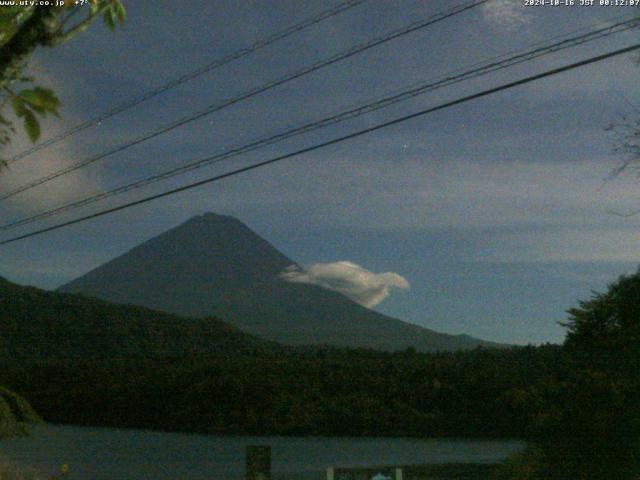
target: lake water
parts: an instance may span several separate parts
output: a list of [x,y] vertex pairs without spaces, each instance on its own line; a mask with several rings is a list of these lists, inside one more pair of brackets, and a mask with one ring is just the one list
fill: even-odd
[[270,445],[272,449],[272,469],[274,479],[322,479],[328,465],[359,467],[385,465],[403,465],[452,462],[493,463],[522,448],[525,444],[515,441],[490,441],[388,438],[278,437],[236,437],[154,432],[146,431],[45,425],[35,428],[31,436],[0,441],[0,455],[10,458],[15,464],[33,467],[44,473],[57,473],[62,464],[69,464],[69,480],[185,480],[242,479],[244,475],[245,445]]

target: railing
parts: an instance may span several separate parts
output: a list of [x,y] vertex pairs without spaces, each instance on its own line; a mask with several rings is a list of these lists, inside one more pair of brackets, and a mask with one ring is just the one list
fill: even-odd
[[271,446],[246,446],[246,480],[271,480],[277,478],[308,478],[332,480],[419,480],[449,478],[459,480],[467,480],[488,479],[493,477],[499,464],[450,463],[446,464],[406,465],[356,467],[345,467],[329,466],[326,470],[326,475],[322,475],[321,471],[308,476],[292,475],[278,475],[272,476],[271,469]]
[[403,480],[403,467],[390,467],[385,467],[351,468],[340,468],[328,467],[326,473],[326,480]]

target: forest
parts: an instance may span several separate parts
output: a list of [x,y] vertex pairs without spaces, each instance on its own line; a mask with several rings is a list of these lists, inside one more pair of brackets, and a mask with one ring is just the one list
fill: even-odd
[[[135,24],[113,40],[98,32],[60,54],[37,57],[36,80],[26,68],[33,53],[65,43],[101,16],[112,31],[128,16],[119,0],[92,0],[79,18],[72,4],[11,7],[0,16],[0,82],[5,100],[0,107],[0,146],[7,146],[24,125],[24,139],[36,143],[48,115],[85,118],[61,136],[55,129],[30,149],[0,159],[0,173],[8,178],[7,199],[190,123],[193,134],[174,135],[175,144],[155,145],[130,168],[106,168],[71,182],[89,189],[67,205],[45,204],[24,217],[24,202],[7,203],[8,228],[68,211],[229,156],[331,123],[343,115],[354,123],[317,139],[319,143],[214,177],[200,177],[176,190],[158,190],[149,196],[1,241],[5,244],[84,221],[369,134],[366,153],[355,143],[345,149],[328,176],[324,165],[288,171],[276,189],[268,176],[247,185],[239,200],[224,198],[230,211],[254,208],[264,225],[285,224],[289,233],[314,225],[342,225],[339,205],[352,205],[347,225],[364,238],[373,219],[399,220],[406,205],[417,205],[402,223],[417,228],[412,218],[429,218],[428,227],[447,225],[464,233],[464,248],[476,246],[469,223],[480,228],[479,252],[485,253],[485,234],[513,224],[526,233],[526,253],[556,262],[556,250],[576,250],[595,238],[629,234],[619,245],[632,245],[636,231],[621,229],[600,215],[600,203],[588,201],[595,170],[606,163],[598,133],[614,114],[624,120],[607,129],[621,136],[614,149],[625,158],[612,176],[636,169],[640,149],[632,77],[617,65],[603,72],[569,73],[639,49],[616,39],[615,50],[585,45],[637,27],[637,17],[610,25],[600,14],[583,18],[559,12],[514,12],[506,7],[525,2],[497,2],[475,1],[420,19],[428,2],[415,2],[418,8],[394,12],[383,2],[342,25],[334,12],[274,35],[269,29],[276,19],[294,18],[288,8],[219,9],[183,16],[189,9],[168,9],[166,17],[140,6],[154,2],[130,2]],[[568,311],[566,340],[560,345],[495,348],[489,345],[466,351],[419,352],[411,348],[393,352],[320,346],[288,347],[250,335],[216,318],[183,318],[139,307],[115,305],[89,298],[20,287],[0,278],[0,437],[23,432],[23,423],[42,419],[56,423],[239,435],[330,435],[501,438],[525,439],[529,448],[508,460],[498,474],[505,479],[640,479],[640,273],[624,276]],[[194,89],[186,104],[167,96],[166,111],[145,111],[132,121],[102,122],[223,64],[222,57],[202,68],[216,44],[237,53],[225,58],[239,58],[258,49],[245,47],[246,33],[255,33],[260,48],[332,17],[329,34],[295,38],[295,55],[275,51],[246,63],[273,80],[245,91],[227,91],[226,83],[239,88],[255,75],[239,71],[215,87]],[[359,125],[356,116],[453,83],[511,67],[570,47],[582,47],[567,54],[567,63],[540,60],[554,70],[531,69],[502,83],[448,93],[449,103],[417,107]],[[35,178],[12,177],[11,164],[93,125],[101,125],[95,146],[112,139],[119,145],[75,161],[76,144],[61,145],[61,165],[41,176],[33,165],[25,167]],[[61,263],[117,244],[133,225],[142,233],[150,227],[133,215],[121,227],[99,226],[84,238],[74,232],[45,253]],[[200,135],[193,121],[248,99],[331,65],[324,76],[291,93],[305,101],[301,109],[276,94],[221,119],[211,137],[212,116]],[[483,98],[480,106],[438,119],[438,128],[423,122],[386,135],[386,129]],[[435,42],[417,38],[378,52],[372,48],[442,21]],[[168,294],[151,285],[150,293],[168,301],[179,284],[189,297],[195,288],[175,275],[184,269],[168,269]],[[395,17],[403,23],[386,35],[343,46],[337,43],[380,28]],[[179,211],[202,207],[194,197],[165,206],[149,223]],[[28,247],[2,258],[15,268],[38,263]],[[154,124],[168,114],[193,107],[197,111],[163,126]],[[267,333],[280,321],[300,322],[300,313],[272,314]],[[162,173],[153,164],[164,157],[189,161]],[[568,229],[557,244],[547,244],[548,225]],[[224,143],[235,132],[258,132],[244,144]],[[307,247],[322,253],[332,235],[320,235]],[[440,239],[451,257],[460,239],[448,234]],[[204,254],[187,263],[208,273],[222,268],[203,264]],[[155,88],[121,103],[121,96],[145,85]],[[335,315],[325,315],[335,326],[355,325],[353,313],[344,322]],[[508,97],[494,94],[547,78]],[[54,202],[70,192],[51,188],[46,197]],[[477,18],[443,21],[476,8]],[[308,178],[325,181],[317,198]],[[480,206],[467,211],[454,223],[458,205]],[[163,268],[179,249],[169,249],[158,264]],[[415,162],[425,153],[449,162]],[[437,179],[437,188],[426,188],[414,179]],[[439,72],[444,63],[456,64],[457,74]],[[437,73],[444,75],[437,83],[416,83]],[[224,262],[234,277],[240,270],[226,256]],[[382,99],[368,104],[350,104],[361,97]],[[578,258],[601,258],[594,247]],[[554,43],[539,43],[545,32],[554,34]],[[93,191],[95,178],[112,190]],[[382,195],[362,195],[361,184]],[[332,70],[348,57],[349,69]],[[126,288],[123,274],[111,285]],[[377,262],[393,258],[387,253],[371,258]],[[210,156],[190,160],[193,150]],[[278,273],[293,263],[284,257]],[[486,50],[505,56],[486,59]],[[45,164],[59,161],[48,152]],[[336,57],[323,54],[336,46]],[[634,2],[600,2],[625,6]],[[391,81],[395,92],[383,92]],[[550,77],[567,75],[555,84]]]
[[522,438],[543,414],[530,408],[541,403],[540,388],[551,378],[559,380],[567,377],[559,346],[505,350],[482,350],[460,353],[422,354],[411,351],[400,353],[383,353],[374,351],[310,349],[302,352],[230,356],[156,359],[28,362],[1,365],[0,381],[31,400],[36,411],[51,422],[211,433],[248,434],[449,436]]
[[[505,478],[637,478],[640,466],[640,406],[637,401],[640,384],[640,272],[612,283],[606,293],[596,294],[569,311],[565,344],[435,353],[420,353],[411,348],[397,353],[316,346],[285,348],[251,338],[250,348],[233,348],[246,344],[240,332],[219,327],[218,343],[214,349],[176,352],[191,342],[184,336],[172,355],[163,347],[144,357],[137,348],[120,355],[92,357],[43,355],[3,356],[0,365],[0,384],[27,398],[46,421],[79,425],[124,427],[221,434],[284,435],[355,435],[526,439],[531,447],[506,463]],[[80,299],[81,311],[99,315],[101,303]],[[151,345],[166,345],[161,330]],[[176,319],[163,319],[174,329]],[[41,295],[37,290],[29,290],[29,295]],[[65,301],[76,297],[56,296]],[[3,318],[12,317],[5,309]]]

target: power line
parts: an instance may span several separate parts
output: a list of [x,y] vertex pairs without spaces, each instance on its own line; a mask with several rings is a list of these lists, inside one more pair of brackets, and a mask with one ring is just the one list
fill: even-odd
[[[165,92],[234,61],[253,53],[323,21],[364,3],[369,0],[350,0],[339,4],[314,16],[305,19],[301,22],[288,28],[256,42],[247,47],[241,49],[213,61],[199,68],[184,74],[138,96],[124,102],[98,116],[78,124],[63,132],[19,153],[7,160],[8,164],[13,163],[34,153],[57,143],[73,135],[89,128],[130,109]],[[76,8],[73,12],[80,11]]]
[[314,151],[377,131],[398,124],[435,112],[496,93],[584,66],[602,61],[640,49],[640,43],[623,48],[538,74],[530,76],[448,102],[404,116],[346,135],[248,166],[192,183],[157,194],[65,222],[2,241],[0,241],[0,246],[28,238],[129,208],[184,191],[266,166],[297,156]]
[[16,220],[0,226],[0,230],[7,230],[28,224],[69,211],[127,192],[215,163],[306,133],[375,111],[428,92],[497,71],[553,53],[592,41],[636,27],[640,22],[640,17],[635,17],[581,35],[570,37],[555,43],[549,44],[507,57],[506,55],[499,56],[497,60],[491,60],[477,68],[466,70],[461,73],[447,76],[435,82],[422,84],[400,92],[310,123],[230,149],[221,153],[197,160],[164,172],[103,192],[24,218]]
[[459,14],[492,0],[473,0],[413,23],[394,31],[350,48],[333,56],[273,81],[268,82],[221,103],[211,105],[200,111],[175,122],[170,125],[143,135],[103,153],[76,163],[16,188],[10,192],[0,195],[0,200],[4,200],[60,177],[146,141],[167,133],[175,129],[269,90],[331,65],[365,51]]

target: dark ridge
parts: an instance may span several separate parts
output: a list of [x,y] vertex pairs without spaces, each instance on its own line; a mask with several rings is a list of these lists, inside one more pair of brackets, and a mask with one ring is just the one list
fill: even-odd
[[5,281],[0,284],[0,360],[42,360],[107,358],[146,358],[204,356],[229,356],[281,350],[279,346],[240,331],[236,328],[216,318],[186,319],[135,305],[116,305],[100,300],[77,295],[49,292],[32,287],[24,287]]

